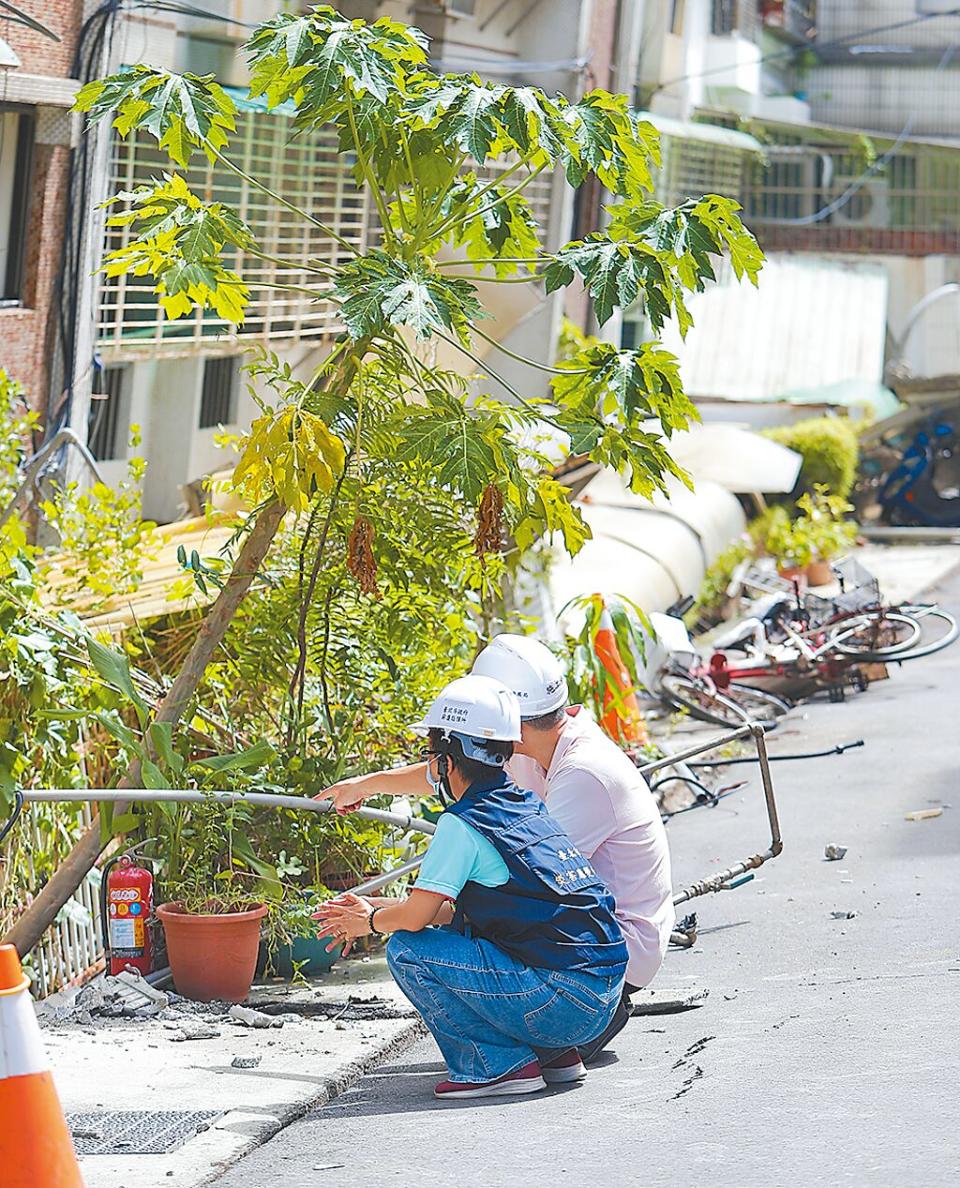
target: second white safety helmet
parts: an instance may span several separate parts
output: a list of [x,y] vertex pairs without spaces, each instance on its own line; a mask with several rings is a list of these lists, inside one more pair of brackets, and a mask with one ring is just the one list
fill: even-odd
[[521,717],[525,719],[540,717],[567,705],[568,689],[563,668],[556,656],[542,643],[533,637],[505,633],[497,636],[477,656],[472,669],[472,674],[495,679],[512,691],[519,701]]

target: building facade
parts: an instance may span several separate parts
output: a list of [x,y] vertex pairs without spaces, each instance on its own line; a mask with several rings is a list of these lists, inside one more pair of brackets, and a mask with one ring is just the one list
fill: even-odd
[[[957,370],[959,299],[951,285],[960,270],[960,19],[956,4],[928,0],[679,0],[647,8],[637,81],[638,103],[659,119],[679,122],[664,129],[665,158],[691,157],[693,139],[719,127],[753,139],[754,152],[729,159],[721,179],[715,159],[696,176],[686,163],[672,182],[667,168],[661,182],[670,200],[711,187],[709,174],[721,181],[715,188],[741,200],[745,219],[768,254],[800,254],[848,269],[882,270],[887,278],[887,366],[927,375]],[[863,309],[851,308],[846,315],[853,340]],[[862,332],[872,343],[876,326]],[[857,343],[851,341],[850,357],[858,355]]]
[[78,85],[72,75],[81,11],[75,0],[49,0],[43,5],[33,6],[43,21],[25,23],[13,14],[0,13],[0,270],[0,365],[23,384],[31,404],[45,419],[55,414],[62,387],[59,345],[60,296],[58,283],[63,264],[71,147],[76,139],[78,123],[70,111]]
[[[148,463],[143,485],[145,515],[167,522],[183,512],[183,488],[232,463],[235,455],[219,446],[220,435],[244,429],[256,413],[254,394],[242,367],[251,348],[274,352],[301,380],[309,378],[342,328],[335,306],[292,291],[300,283],[317,281],[300,267],[312,256],[335,262],[344,249],[315,230],[304,239],[303,224],[227,169],[197,156],[185,176],[196,192],[223,198],[251,224],[265,253],[291,261],[291,267],[238,257],[231,265],[259,286],[243,326],[236,328],[206,312],[170,321],[158,304],[149,278],[121,277],[102,281],[96,294],[89,380],[80,375],[74,390],[74,428],[86,431],[105,478],[115,482],[126,469],[130,426],[138,426],[142,442],[136,447]],[[253,25],[281,9],[276,0],[208,0],[202,16],[148,9],[120,13],[107,68],[143,60],[178,72],[215,73],[241,110],[229,152],[241,169],[333,228],[343,239],[363,250],[376,239],[376,211],[357,187],[332,134],[323,130],[293,137],[291,116],[249,98],[247,71],[239,48]],[[579,86],[584,63],[575,55],[584,35],[580,0],[556,0],[573,22],[561,21],[562,36],[544,44],[544,11],[537,26],[498,4],[343,3],[338,6],[348,15],[371,18],[386,14],[420,24],[434,38],[433,57],[443,67],[541,83],[542,67],[548,66],[546,82],[566,89]],[[511,286],[495,309],[495,334],[512,350],[546,361],[552,357],[561,307],[532,286]],[[124,140],[107,133],[100,199],[155,178],[169,164],[147,135]],[[529,188],[530,203],[556,245],[564,240],[572,212],[571,196],[559,177],[544,177]],[[125,245],[130,229],[101,227],[100,255]]]

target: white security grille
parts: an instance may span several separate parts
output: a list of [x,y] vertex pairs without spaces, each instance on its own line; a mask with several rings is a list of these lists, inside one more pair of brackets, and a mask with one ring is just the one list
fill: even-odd
[[[45,932],[30,959],[34,995],[42,998],[91,972],[103,958],[101,920],[99,902],[100,870],[93,869],[58,914],[55,924]],[[42,853],[50,845],[49,832],[52,826],[48,818],[44,817],[41,825],[35,812],[25,811],[17,828],[27,830],[30,845],[26,850],[27,875],[26,884],[36,890],[40,882],[32,868],[29,855]],[[77,821],[81,829],[87,827],[93,819],[91,805],[83,804]]]
[[[167,319],[155,296],[150,279],[130,275],[106,279],[101,284],[98,331],[100,349],[112,357],[136,357],[139,350],[148,349],[151,355],[188,353],[220,336],[229,341],[323,339],[341,330],[336,305],[281,286],[324,288],[323,278],[302,266],[312,258],[339,263],[347,251],[320,230],[217,162],[211,164],[198,155],[184,175],[190,187],[206,201],[219,200],[231,205],[252,228],[264,253],[290,262],[281,264],[238,253],[226,262],[254,287],[245,323],[238,330],[211,311],[199,311],[174,321]],[[283,115],[249,112],[240,114],[229,149],[231,160],[283,198],[334,229],[343,239],[363,250],[367,243],[369,222],[366,202],[353,183],[349,160],[337,152],[334,132],[323,130],[294,138],[292,122]],[[170,163],[147,136],[115,141],[112,162],[111,192],[135,188],[171,170]],[[107,229],[105,248],[109,252],[127,244],[136,232],[130,227]]]
[[742,193],[750,154],[743,149],[693,138],[674,137],[664,133],[661,138],[662,167],[656,174],[656,198],[670,207],[693,197],[697,198],[706,193],[717,193],[738,197]]
[[[204,201],[219,200],[231,205],[252,227],[262,252],[289,262],[287,266],[238,253],[224,261],[249,283],[268,288],[253,288],[245,323],[237,329],[211,311],[198,311],[173,321],[166,318],[148,277],[121,276],[102,280],[99,304],[98,333],[100,351],[110,360],[134,359],[142,352],[170,355],[193,353],[201,346],[207,350],[219,339],[222,344],[260,340],[326,340],[342,330],[336,305],[289,289],[304,285],[325,290],[323,278],[302,266],[312,258],[336,264],[346,259],[348,252],[330,237],[223,166],[197,156],[185,174],[188,184]],[[228,152],[233,162],[295,206],[307,212],[362,251],[375,244],[378,236],[376,213],[369,198],[355,188],[350,159],[337,151],[335,132],[327,129],[294,138],[291,120],[282,115],[250,112],[240,114]],[[110,192],[134,189],[172,170],[167,157],[144,135],[114,142]],[[551,173],[543,172],[523,190],[541,227],[549,227],[553,189]],[[125,246],[136,234],[134,227],[107,228],[105,252]],[[482,174],[489,178],[509,167],[508,161],[487,164]],[[517,185],[521,178],[514,174],[506,185]],[[122,203],[110,209],[120,214]]]

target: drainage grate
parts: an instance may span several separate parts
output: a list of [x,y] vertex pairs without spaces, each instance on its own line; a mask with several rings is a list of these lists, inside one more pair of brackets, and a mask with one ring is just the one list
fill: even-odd
[[203,1129],[207,1129],[212,1120],[220,1115],[223,1111],[105,1111],[101,1112],[70,1113],[67,1119],[78,1155],[163,1154],[177,1149]]

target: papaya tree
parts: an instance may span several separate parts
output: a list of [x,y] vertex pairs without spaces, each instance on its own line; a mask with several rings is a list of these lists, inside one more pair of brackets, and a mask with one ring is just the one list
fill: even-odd
[[[230,154],[237,110],[213,76],[177,75],[142,63],[82,88],[76,105],[94,122],[111,121],[118,135],[148,134],[169,157],[170,169],[148,186],[118,196],[113,221],[130,225],[132,239],[103,263],[107,275],[149,275],[168,318],[177,319],[201,307],[241,325],[253,285],[229,265],[234,256],[267,258],[238,212],[190,191],[183,174],[195,154],[204,154],[331,240],[331,259],[271,260],[308,271],[307,297],[337,305],[344,330],[310,384],[300,384],[276,366],[261,411],[242,443],[234,481],[251,508],[242,546],[179,674],[154,712],[157,723],[179,721],[287,515],[306,515],[349,485],[364,488],[364,392],[391,393],[389,416],[380,416],[381,453],[434,472],[437,484],[476,513],[475,532],[464,548],[497,551],[507,537],[519,551],[554,533],[573,553],[589,531],[533,446],[531,428],[547,423],[572,452],[618,470],[635,492],[648,497],[684,475],[669,455],[669,437],[697,415],[682,390],[677,361],[654,337],[668,318],[690,327],[685,297],[714,278],[711,259],[728,252],[737,275],[755,282],[762,257],[729,198],[709,194],[666,209],[652,198],[653,171],[660,161],[657,132],[631,110],[625,97],[594,89],[575,102],[526,86],[514,87],[430,69],[423,32],[390,19],[349,20],[324,4],[303,15],[283,13],[259,25],[247,43],[254,93],[270,107],[293,105],[295,133],[329,126],[378,215],[376,244],[362,252],[315,216],[242,171]],[[641,306],[652,336],[633,350],[594,340],[555,367],[513,356],[512,381],[497,372],[496,355],[512,356],[485,324],[490,286],[534,281],[546,295],[576,283],[586,288],[600,326],[625,307]],[[606,227],[551,251],[526,194],[535,178],[558,171],[574,189],[593,176],[613,198]],[[102,850],[100,829],[94,824],[8,937],[24,952],[32,947]],[[364,514],[354,524],[350,573],[371,584],[377,549],[376,514]],[[550,376],[549,398],[532,397],[516,379],[516,362]],[[441,342],[464,360],[460,373],[433,366],[431,344]],[[141,770],[134,764],[120,786],[139,787]]]

